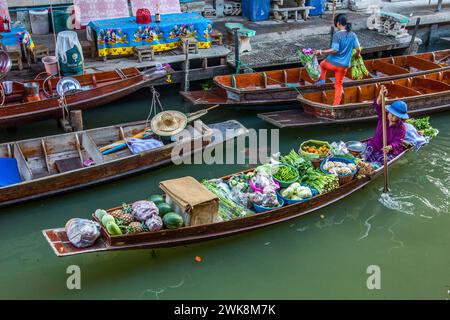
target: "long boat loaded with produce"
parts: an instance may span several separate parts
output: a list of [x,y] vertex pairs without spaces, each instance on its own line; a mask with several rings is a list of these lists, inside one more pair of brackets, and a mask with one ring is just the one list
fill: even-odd
[[[365,160],[368,152],[364,141],[332,142],[309,140],[301,144],[298,151],[293,149],[289,153],[274,158],[268,163],[252,169],[217,179],[198,181],[191,177],[187,177],[159,182],[164,195],[153,195],[146,199],[107,210],[97,209],[92,215],[92,219],[75,218],[68,221],[65,228],[43,230],[43,234],[57,256],[66,256],[91,252],[144,248],[170,247],[208,240],[239,233],[288,220],[314,211],[335,202],[367,185],[383,172],[380,163],[370,163]],[[428,118],[409,121],[419,133],[425,135],[425,143],[438,134],[437,130],[430,126]],[[405,140],[405,150],[389,162],[389,166],[419,145],[408,142],[408,136]]]

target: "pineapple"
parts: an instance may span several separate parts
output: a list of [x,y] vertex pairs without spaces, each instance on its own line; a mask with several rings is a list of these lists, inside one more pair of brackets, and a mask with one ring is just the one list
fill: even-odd
[[132,214],[133,210],[132,211],[132,206],[128,204],[124,203],[122,205],[122,211],[127,214]]
[[141,222],[132,222],[127,226],[126,230],[126,234],[136,234],[144,232],[144,229]]
[[110,214],[122,224],[127,225],[134,221],[133,215],[123,212],[125,211],[120,209],[118,210],[112,211]]

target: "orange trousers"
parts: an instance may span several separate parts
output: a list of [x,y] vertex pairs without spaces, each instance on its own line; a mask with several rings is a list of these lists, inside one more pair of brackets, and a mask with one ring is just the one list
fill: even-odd
[[333,106],[336,106],[340,104],[343,91],[343,81],[345,76],[347,72],[347,68],[336,66],[330,63],[326,60],[324,60],[320,63],[321,75],[320,80],[324,80],[326,79],[327,71],[334,71],[335,75],[335,79],[334,83],[335,93],[333,104]]

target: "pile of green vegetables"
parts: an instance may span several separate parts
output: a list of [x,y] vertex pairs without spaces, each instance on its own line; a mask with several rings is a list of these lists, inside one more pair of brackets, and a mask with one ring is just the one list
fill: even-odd
[[273,175],[273,176],[276,180],[280,181],[289,182],[296,181],[299,177],[297,170],[293,167],[285,165],[279,165],[274,168]]
[[292,149],[289,154],[280,157],[280,162],[286,164],[290,165],[295,168],[296,168],[300,176],[301,177],[305,175],[308,170],[308,169],[312,168],[312,164],[311,161],[304,158],[299,155],[296,151]]
[[216,195],[219,199],[219,214],[223,221],[227,221],[233,219],[242,217],[254,214],[253,212],[237,202],[233,201],[228,188],[225,188],[225,185],[218,184],[216,180],[205,180],[201,182],[205,187]]
[[364,78],[365,75],[366,77],[369,73],[364,63],[363,59],[361,55],[357,56],[356,55],[356,49],[353,49],[351,60],[351,74],[352,78],[356,80],[360,80]]
[[419,132],[425,136],[433,138],[438,135],[439,131],[431,126],[429,122],[430,118],[431,117],[422,117],[424,118],[414,119],[408,119],[406,122],[413,125]]
[[301,178],[300,182],[305,185],[309,186],[316,189],[320,194],[329,192],[339,187],[339,181],[337,175],[333,174],[326,174],[319,170],[318,169],[310,168],[305,175]]

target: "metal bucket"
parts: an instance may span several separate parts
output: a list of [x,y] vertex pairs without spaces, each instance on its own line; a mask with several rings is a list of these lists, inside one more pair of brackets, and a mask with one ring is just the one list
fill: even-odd
[[35,82],[27,82],[29,83],[25,83],[24,85],[26,96],[39,96],[39,83]]
[[5,95],[10,95],[13,91],[13,81],[3,81],[2,84]]

